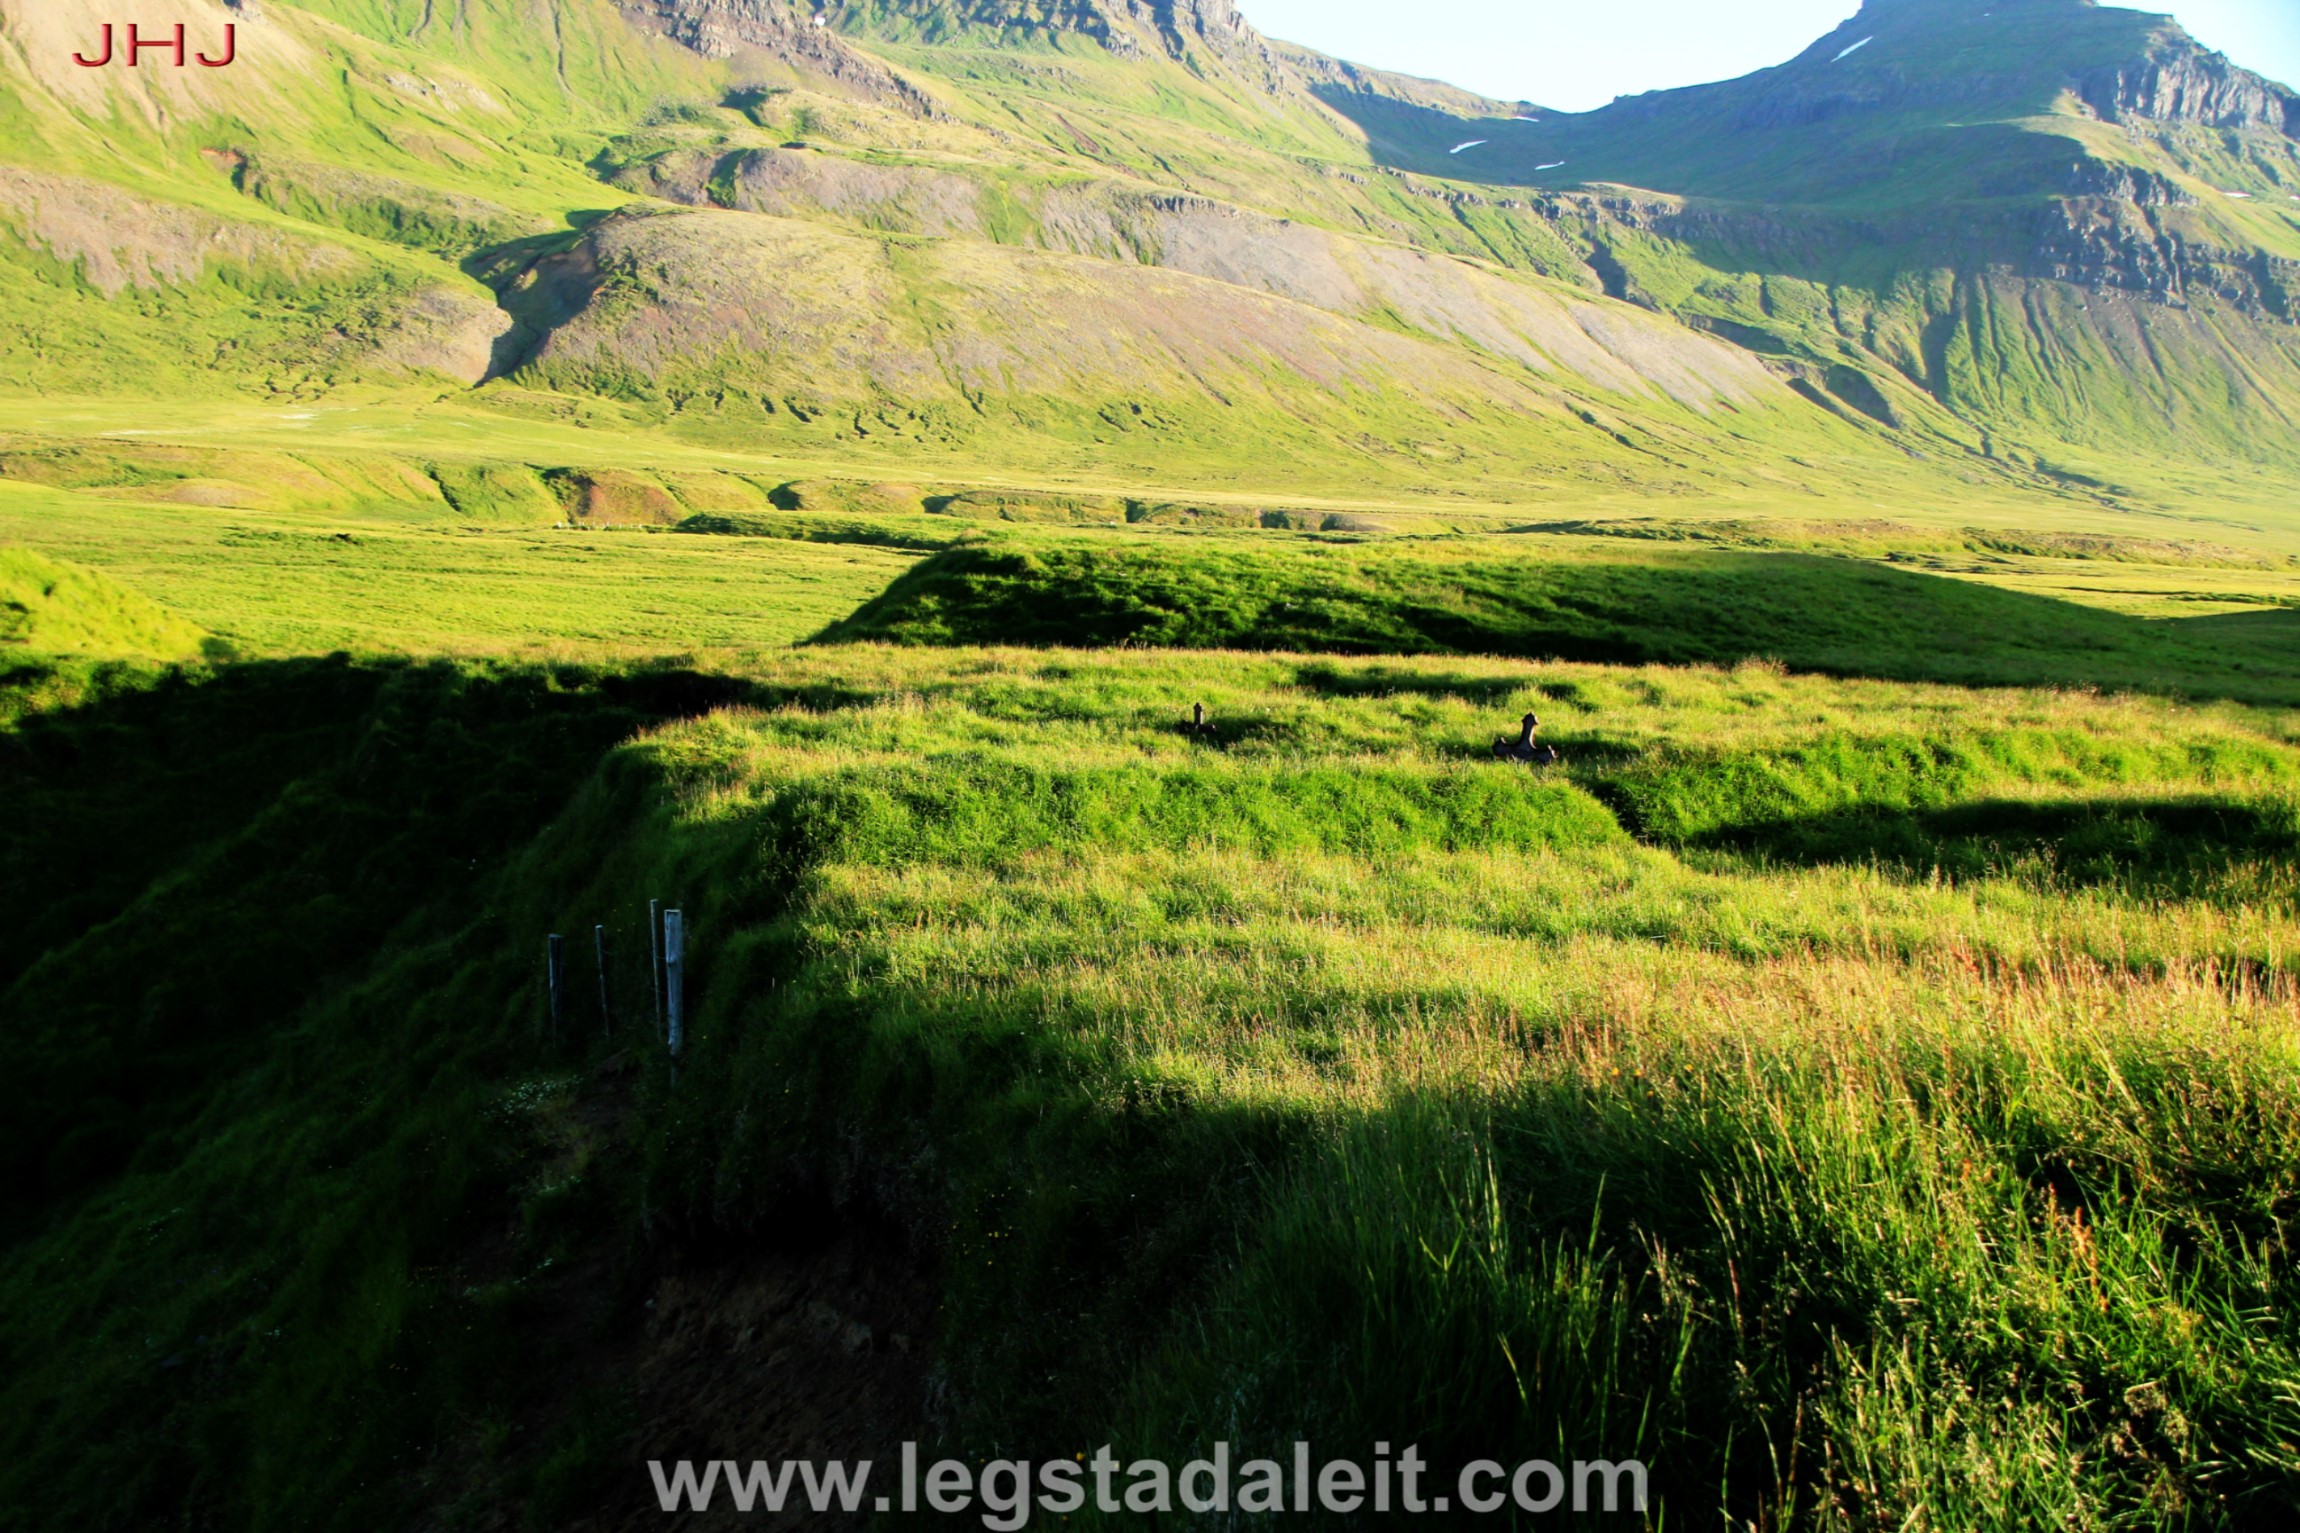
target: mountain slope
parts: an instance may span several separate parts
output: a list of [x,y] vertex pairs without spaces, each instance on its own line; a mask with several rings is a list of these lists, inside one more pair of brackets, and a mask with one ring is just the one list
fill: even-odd
[[1147,237],[1160,260],[1130,262],[957,239],[891,241],[799,219],[714,210],[619,214],[589,229],[578,246],[538,267],[538,290],[556,315],[513,380],[525,386],[614,394],[667,409],[711,414],[768,435],[824,431],[956,446],[991,431],[1026,431],[1105,447],[1116,460],[1154,466],[1190,455],[1378,461],[1401,450],[1419,463],[1477,457],[1520,475],[1546,464],[1583,473],[1669,473],[1668,438],[1699,454],[1717,422],[1796,431],[1817,447],[1829,434],[1782,384],[1744,353],[1625,306],[1390,247],[1361,245],[1290,225],[1266,243],[1240,214],[1206,206],[1163,209]]
[[1483,481],[1506,496],[1580,483],[1669,491],[1760,485],[1872,497],[1985,483],[2164,506],[2189,462],[2215,475],[2300,472],[2300,351],[2292,324],[2300,208],[2291,94],[2198,49],[2166,19],[2069,0],[1880,0],[1794,61],[1752,77],[1566,117],[1339,62],[1259,37],[1225,0],[863,0],[816,9],[779,0],[329,1],[196,10],[195,34],[238,19],[246,72],[85,70],[58,61],[119,8],[0,0],[0,112],[30,125],[0,183],[0,352],[31,387],[70,393],[152,388],[475,398],[529,416],[604,398],[627,424],[779,448],[925,455],[999,471],[1272,486],[1319,466],[1398,489]]
[[[1415,125],[1406,103],[1388,102],[1397,122],[1378,147],[1401,161],[1474,179],[1529,185],[1616,183],[1704,198],[1869,210],[2027,195],[2121,195],[2154,204],[2192,192],[2208,173],[2226,174],[2226,191],[2300,194],[2300,96],[2200,47],[2170,17],[2078,0],[1869,0],[1858,13],[1789,62],[1736,80],[1622,98],[1593,113],[1483,119],[1489,142],[1442,161],[1428,158],[1461,142],[1446,112]],[[1381,101],[1320,85],[1318,94],[1355,119],[1373,118]]]
[[1365,127],[1377,152],[1397,165],[1541,190],[1540,203],[1614,291],[1789,362],[1901,377],[1980,429],[2041,449],[2074,445],[2100,452],[2143,442],[2290,464],[2300,396],[2300,97],[2199,47],[2170,18],[2071,0],[1876,0],[1790,63],[1731,82],[1629,98],[1589,114],[1476,117],[1323,86],[1319,94]]
[[[76,392],[137,383],[180,391],[221,380],[295,397],[443,377],[529,412],[568,392],[623,400],[639,424],[682,420],[751,440],[862,444],[1081,469],[1112,456],[1129,472],[1187,479],[1341,456],[1377,481],[1417,483],[1475,461],[1523,484],[1767,480],[1768,454],[1702,427],[1719,413],[1818,455],[1870,450],[1733,347],[1558,282],[1416,246],[1414,223],[1347,214],[1355,187],[1321,176],[1323,228],[1257,210],[1252,201],[1349,152],[1348,126],[1316,103],[1230,11],[1079,13],[1038,31],[1004,25],[993,8],[889,8],[849,19],[858,42],[777,4],[557,5],[548,54],[508,0],[440,11],[322,0],[246,19],[246,99],[223,103],[212,78],[43,68],[70,29],[8,9],[17,101],[47,125],[32,164],[0,172],[0,206],[21,232],[0,344],[35,388]],[[103,165],[100,122],[126,118],[134,159]],[[998,71],[1044,68],[1033,91],[1006,91]],[[643,217],[634,195],[711,210]],[[334,69],[341,95],[313,90],[311,75]]]
[[[634,36],[606,3],[554,6],[552,51],[538,56],[533,28],[511,26],[513,7],[462,7],[458,21],[377,42],[314,7],[11,0],[0,7],[0,118],[12,127],[0,176],[0,356],[12,376],[39,390],[210,392],[217,386],[306,395],[360,382],[481,381],[506,323],[489,291],[452,264],[468,248],[563,225],[563,210],[599,200],[578,160],[585,123],[625,123],[661,89],[702,74],[681,50]],[[227,26],[236,40],[228,68],[173,67],[165,54],[126,66],[128,31],[168,37],[180,21],[191,51],[222,56]],[[73,56],[100,57],[107,27],[122,43],[111,66],[85,69]],[[349,6],[354,22],[381,7]]]

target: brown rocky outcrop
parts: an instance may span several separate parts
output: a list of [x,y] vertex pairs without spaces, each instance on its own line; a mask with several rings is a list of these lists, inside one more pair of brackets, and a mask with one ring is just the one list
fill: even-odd
[[626,15],[638,25],[667,36],[706,57],[727,58],[747,50],[766,54],[802,74],[814,76],[852,95],[923,118],[939,115],[932,97],[882,63],[851,48],[826,24],[817,25],[813,6],[795,6],[788,0],[617,0]]

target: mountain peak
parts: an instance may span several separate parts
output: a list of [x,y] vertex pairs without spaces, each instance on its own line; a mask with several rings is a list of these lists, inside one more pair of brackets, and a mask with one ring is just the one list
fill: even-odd
[[[2194,123],[2213,128],[2300,132],[2300,97],[2198,43],[2170,15],[2085,0],[1867,0],[1862,9],[1783,69],[1704,89],[1727,91],[1747,86],[1784,98],[1825,96],[1832,112],[1863,104],[1873,109],[1953,102],[1996,110],[2048,111],[2052,103],[2035,92],[2039,83],[2065,90],[2094,115],[2112,122]],[[1774,114],[1781,121],[1812,121],[1804,105]]]
[[2101,0],[1865,0],[1853,22],[1885,15],[1902,15],[1924,12],[1992,17],[1997,14],[2034,14],[2059,10],[2093,10],[2101,8]]

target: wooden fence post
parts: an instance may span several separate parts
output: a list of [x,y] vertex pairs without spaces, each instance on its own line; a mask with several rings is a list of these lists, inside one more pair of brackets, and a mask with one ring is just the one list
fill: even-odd
[[668,1052],[675,1063],[682,1052],[684,1029],[683,980],[684,945],[683,912],[677,909],[664,910],[662,931]]

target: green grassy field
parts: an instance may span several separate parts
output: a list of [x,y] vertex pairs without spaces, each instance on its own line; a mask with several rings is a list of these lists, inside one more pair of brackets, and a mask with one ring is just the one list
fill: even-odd
[[[2291,1370],[2273,1208],[2288,1196],[2290,946],[2291,742],[2261,717],[2082,699],[1788,679],[1776,671],[974,654],[957,663],[829,652],[796,668],[892,701],[724,717],[651,742],[663,826],[581,883],[583,910],[613,912],[650,882],[739,891],[745,867],[785,872],[757,895],[711,896],[701,927],[740,979],[714,974],[698,1072],[648,1162],[666,1202],[775,1185],[768,1169],[839,1124],[900,1124],[881,1151],[896,1165],[934,1145],[957,1194],[946,1251],[960,1375],[990,1437],[1078,1449],[1101,1440],[1424,1440],[1459,1462],[1499,1433],[1562,1458],[1636,1451],[1674,1464],[1668,1517],[1955,1526],[2093,1525],[2152,1503],[2190,1515],[2274,1505],[2290,1488],[2278,1391]],[[1546,780],[1484,760],[1491,720],[1539,707],[1574,765]],[[1205,695],[1222,726],[1211,748],[1177,736],[1181,699]],[[606,795],[563,844],[587,845],[632,807]]]
[[[672,473],[729,473],[780,480],[835,479],[954,494],[973,489],[1016,490],[1253,510],[1272,508],[1502,526],[1559,522],[1884,522],[1931,531],[1975,526],[2213,543],[2281,554],[2299,529],[2283,479],[2238,465],[2086,462],[2114,482],[2064,483],[2002,463],[1965,470],[1850,454],[1804,454],[1746,476],[1693,457],[1620,474],[1449,472],[1466,465],[1426,462],[1416,470],[1326,451],[1310,462],[1270,457],[1242,462],[1179,445],[1166,461],[1139,464],[1090,442],[1052,453],[1009,442],[938,448],[829,430],[805,436],[646,418],[607,400],[517,398],[485,391],[425,400],[354,394],[304,404],[231,400],[153,402],[82,395],[0,398],[0,427],[11,453],[78,449],[108,459],[150,460],[174,452],[200,453],[238,498],[259,500],[290,474],[311,484],[314,470],[281,457],[351,464],[503,462]],[[337,505],[373,497],[377,487],[350,474],[325,498]],[[253,483],[229,481],[235,459]]]
[[203,626],[243,656],[291,656],[345,650],[363,654],[645,656],[784,645],[844,616],[909,566],[910,555],[866,546],[705,539],[628,529],[469,529],[375,515],[237,512],[227,509],[135,505],[0,486],[0,535],[105,571]]
[[[1264,497],[1092,484],[865,477],[756,453],[657,450],[642,434],[539,431],[490,438],[483,458],[457,425],[387,413],[325,428],[260,417],[154,440],[89,435],[18,437],[0,442],[0,538],[107,571],[249,655],[316,653],[653,655],[776,646],[817,632],[953,643],[1004,639],[1501,652],[1718,661],[1763,656],[1850,674],[2143,687],[2274,700],[2289,686],[2300,579],[2286,529],[2237,503],[2173,520],[2051,498],[1973,505],[1916,498],[1890,508],[1708,497],[1655,514],[1649,502],[1596,499],[1525,505],[1372,498]],[[575,482],[615,496],[601,517],[552,492]],[[95,427],[69,412],[49,425]],[[1949,574],[1972,591],[1914,575]]]
[[[952,1449],[1418,1439],[1431,1456],[1645,1456],[1666,1518],[1827,1527],[2245,1526],[2292,1504],[2290,1212],[2299,736],[2279,706],[1794,674],[1779,663],[1632,665],[1437,656],[817,645],[709,655],[706,668],[272,659],[186,673],[30,660],[5,775],[9,924],[34,939],[7,977],[9,1502],[53,1519],[136,1520],[191,1498],[248,1527],[366,1526],[404,1516],[549,1525],[641,1504],[641,1441],[736,1454],[730,1427],[588,1374],[566,1328],[650,1349],[641,1298],[669,1294],[665,1252],[861,1222],[888,1236],[933,1295]],[[651,896],[685,904],[696,944],[694,1046],[675,1090],[648,1035],[639,912]],[[544,1036],[535,963],[543,932],[609,928],[622,1033]],[[630,532],[560,535],[674,557],[808,558],[846,545]],[[1486,745],[1531,707],[1567,759],[1546,775],[1492,761]],[[1864,579],[1872,564],[1734,552],[1735,579],[1818,565]],[[43,900],[38,868],[81,867],[70,901]],[[1178,728],[1192,701],[1212,709],[1209,739]]]

